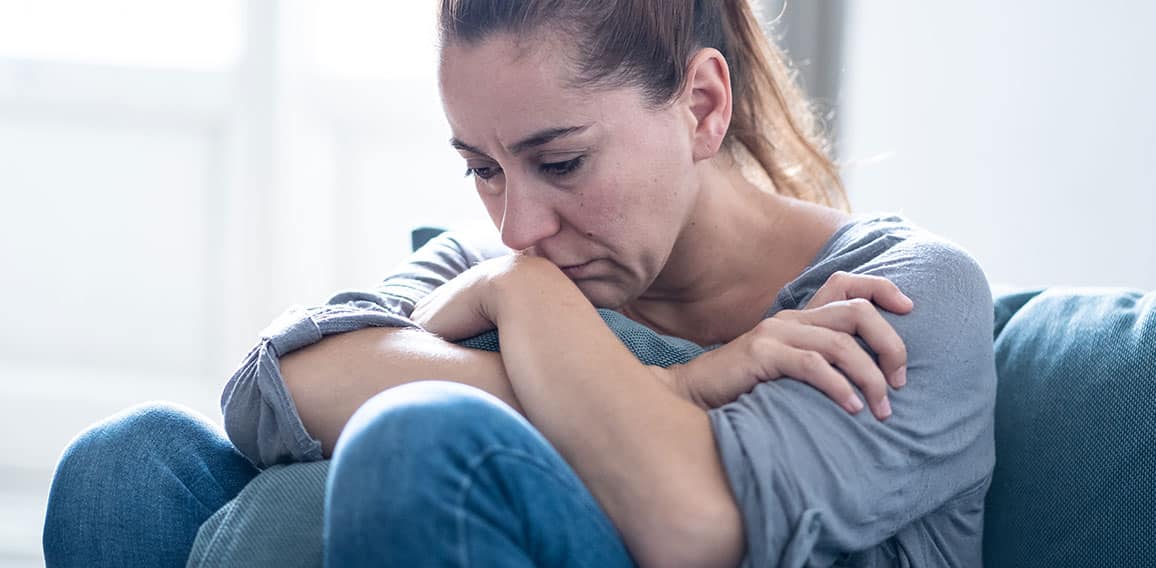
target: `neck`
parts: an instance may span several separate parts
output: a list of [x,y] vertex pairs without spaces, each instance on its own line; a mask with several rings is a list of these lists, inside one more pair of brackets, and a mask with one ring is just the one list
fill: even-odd
[[703,345],[725,343],[753,328],[772,305],[779,291],[802,272],[847,217],[843,212],[762,191],[745,178],[737,167],[720,167],[712,161],[702,165],[699,197],[675,244],[663,270],[649,288],[639,297],[623,306],[622,313],[662,333],[689,339]]

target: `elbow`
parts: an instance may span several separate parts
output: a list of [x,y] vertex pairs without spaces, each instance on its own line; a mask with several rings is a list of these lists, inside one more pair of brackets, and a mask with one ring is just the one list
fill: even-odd
[[226,384],[221,401],[225,432],[238,451],[260,470],[278,463],[302,461],[314,461],[322,459],[320,445],[303,430],[292,399],[278,374],[276,359],[264,343],[253,349],[242,365]]
[[701,508],[681,516],[682,522],[672,522],[653,544],[640,560],[641,566],[670,567],[738,567],[743,559],[745,550],[745,539],[741,514],[736,504],[729,497],[721,503]]

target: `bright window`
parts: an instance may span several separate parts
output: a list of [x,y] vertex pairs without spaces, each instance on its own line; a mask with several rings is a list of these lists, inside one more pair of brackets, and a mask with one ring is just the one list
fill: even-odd
[[243,4],[240,0],[202,0],[183,2],[159,2],[151,0],[0,0],[0,57],[19,59],[50,60],[114,65],[214,70],[229,68],[238,61],[241,48]]

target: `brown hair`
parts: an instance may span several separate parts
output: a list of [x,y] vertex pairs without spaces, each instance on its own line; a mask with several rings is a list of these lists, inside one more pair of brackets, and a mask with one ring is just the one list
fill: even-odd
[[684,86],[687,64],[700,48],[714,48],[722,53],[730,68],[733,103],[732,119],[724,145],[735,157],[736,143],[751,156],[781,194],[845,210],[850,209],[837,167],[828,156],[828,148],[809,105],[795,81],[794,72],[774,43],[768,40],[747,0],[441,0],[439,14],[439,37],[443,44],[458,42],[472,45],[500,31],[521,39],[543,30],[559,31],[574,42],[575,87],[592,88],[637,87],[653,107],[671,103]]

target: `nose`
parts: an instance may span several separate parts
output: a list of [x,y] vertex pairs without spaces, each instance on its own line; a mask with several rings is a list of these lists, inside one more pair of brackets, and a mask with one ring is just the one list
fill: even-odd
[[542,190],[531,185],[514,185],[507,179],[504,195],[505,199],[500,228],[500,232],[503,243],[512,249],[522,251],[532,246],[540,241],[557,233],[560,227],[559,219],[549,198]]

